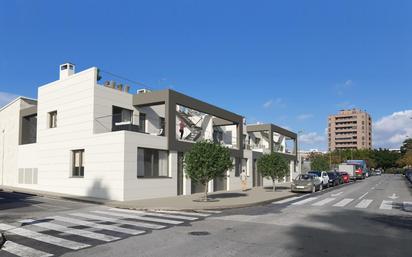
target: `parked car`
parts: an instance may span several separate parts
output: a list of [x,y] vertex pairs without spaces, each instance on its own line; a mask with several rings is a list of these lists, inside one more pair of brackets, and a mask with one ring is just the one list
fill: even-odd
[[346,172],[339,172],[341,175],[344,183],[349,183],[350,179],[349,174]]
[[412,169],[409,169],[405,170],[404,174],[407,179],[412,183]]
[[374,171],[374,175],[379,176],[381,176],[382,173],[380,169]]
[[322,182],[320,178],[315,174],[300,174],[292,181],[291,186],[291,191],[294,192],[315,192],[318,190],[322,190]]
[[319,177],[322,183],[322,188],[325,188],[329,187],[329,180],[328,173],[325,171],[309,171],[308,174],[313,174]]
[[341,184],[341,179],[340,175],[336,172],[328,172],[329,182],[329,186],[336,186]]

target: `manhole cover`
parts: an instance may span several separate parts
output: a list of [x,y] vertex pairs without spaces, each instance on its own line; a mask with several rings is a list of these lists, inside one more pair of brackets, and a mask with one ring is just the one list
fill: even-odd
[[210,235],[210,233],[206,231],[195,231],[187,233],[190,235],[199,236],[203,236]]

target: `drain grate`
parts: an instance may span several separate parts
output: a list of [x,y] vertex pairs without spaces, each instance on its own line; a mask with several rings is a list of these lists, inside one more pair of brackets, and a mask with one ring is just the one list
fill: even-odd
[[199,236],[203,236],[210,235],[210,233],[206,231],[194,231],[187,233],[190,235]]

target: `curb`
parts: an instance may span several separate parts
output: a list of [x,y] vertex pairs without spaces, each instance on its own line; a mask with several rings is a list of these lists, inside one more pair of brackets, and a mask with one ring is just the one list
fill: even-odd
[[245,204],[227,205],[220,206],[192,208],[184,208],[162,207],[150,208],[140,207],[126,206],[120,203],[106,202],[97,200],[89,199],[83,199],[74,197],[66,196],[61,196],[30,191],[10,189],[4,188],[0,188],[0,191],[27,195],[34,196],[44,197],[52,199],[59,199],[77,202],[89,203],[92,204],[103,205],[115,208],[123,209],[138,210],[142,210],[147,211],[154,210],[161,211],[159,210],[182,211],[210,210],[225,210],[232,209],[243,208],[266,205],[270,203],[283,200],[297,195],[298,194],[293,194],[261,201],[254,202]]
[[109,204],[109,206],[116,208],[123,209],[137,210],[148,211],[191,211],[212,210],[225,210],[243,208],[266,205],[270,203],[279,201],[290,198],[296,196],[296,194],[292,194],[290,195],[284,196],[267,200],[250,203],[245,204],[241,204],[226,206],[203,207],[195,208],[175,208],[169,207],[147,208],[135,208],[131,206],[113,205]]

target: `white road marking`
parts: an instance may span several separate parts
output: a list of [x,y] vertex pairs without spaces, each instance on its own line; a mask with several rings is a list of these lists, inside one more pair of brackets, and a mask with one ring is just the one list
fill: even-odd
[[408,212],[412,212],[412,202],[403,202],[403,209]]
[[93,232],[81,229],[70,228],[65,226],[49,222],[45,222],[33,220],[31,219],[26,219],[28,220],[23,220],[19,222],[22,223],[29,223],[29,225],[33,225],[48,229],[57,231],[69,234],[77,235],[83,237],[89,238],[102,241],[109,242],[121,239],[122,238],[107,235]]
[[33,239],[39,241],[47,243],[74,250],[77,250],[88,247],[91,245],[76,242],[44,234],[28,230],[28,229],[14,227],[14,226],[4,224],[0,224],[0,230],[7,230],[8,233],[12,233],[21,236]]
[[130,213],[143,216],[155,216],[168,218],[186,220],[191,220],[191,221],[199,219],[197,217],[193,217],[183,216],[174,215],[161,213],[151,212],[153,213],[141,211],[136,210],[120,209],[113,208],[109,210],[116,211],[120,211],[128,213]]
[[145,231],[125,228],[120,227],[113,225],[106,225],[93,222],[76,219],[67,217],[57,216],[52,216],[54,217],[50,217],[50,218],[65,222],[79,225],[86,226],[99,229],[108,230],[122,233],[127,234],[136,235],[145,233]]
[[11,241],[6,241],[1,249],[1,250],[12,254],[21,257],[50,257],[54,255],[52,254],[41,251],[22,245],[15,243]]
[[94,211],[92,212],[97,213],[107,215],[124,218],[135,219],[144,221],[148,221],[161,223],[177,225],[177,224],[181,224],[184,222],[180,221],[172,220],[156,218],[149,217],[145,217],[140,215],[135,215],[126,213],[111,211],[113,212],[103,211]]
[[156,224],[155,224],[140,222],[131,221],[123,220],[117,218],[113,218],[96,215],[91,214],[77,213],[70,213],[70,215],[85,218],[94,220],[98,220],[108,222],[110,222],[122,224],[135,226],[148,228],[153,229],[161,229],[166,227],[164,226]]
[[357,208],[361,208],[363,209],[368,207],[373,201],[374,200],[368,199],[363,199],[362,201],[358,203],[355,207]]
[[372,187],[371,190],[374,190],[375,188],[376,187]]
[[159,210],[155,212],[164,213],[176,214],[183,215],[194,216],[203,217],[207,217],[211,215],[211,214],[200,213],[196,212],[192,212],[178,211],[161,210]]
[[214,210],[195,210],[198,212],[205,213],[218,214],[222,213],[222,211]]
[[320,201],[313,204],[311,205],[314,206],[322,206],[335,200],[337,198],[327,198],[325,199],[324,199]]
[[319,197],[310,197],[308,198],[291,204],[294,205],[302,205],[315,200]]
[[333,197],[341,195],[343,192],[343,191],[340,192],[332,194],[330,195]]
[[358,198],[358,200],[359,200],[365,197],[369,192],[367,192],[365,193]]
[[272,204],[282,204],[290,202],[301,198],[307,196],[305,195],[301,196],[299,196],[288,198],[281,200],[280,201],[272,202]]
[[395,193],[394,193],[390,196],[387,197],[393,200],[398,198],[398,195],[397,197]]
[[346,198],[344,199],[333,205],[333,206],[338,207],[343,207],[345,206],[354,200],[355,199]]
[[383,200],[379,208],[380,209],[386,210],[390,210],[392,209],[392,205],[393,201],[391,201]]

